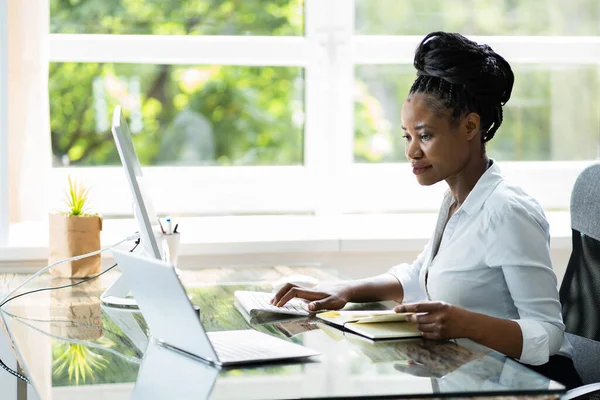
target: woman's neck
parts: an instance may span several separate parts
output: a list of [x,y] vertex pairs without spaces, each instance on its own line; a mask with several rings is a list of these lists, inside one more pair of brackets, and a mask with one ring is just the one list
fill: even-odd
[[484,173],[488,167],[489,159],[485,153],[483,156],[472,159],[467,164],[459,173],[446,179],[446,181],[449,186],[455,201],[454,208],[457,209],[461,206],[477,182]]

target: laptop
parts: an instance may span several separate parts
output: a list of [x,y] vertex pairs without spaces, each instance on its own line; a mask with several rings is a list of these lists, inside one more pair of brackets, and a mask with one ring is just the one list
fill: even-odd
[[306,358],[321,354],[309,348],[253,330],[206,332],[173,266],[163,261],[113,249],[113,254],[122,272],[122,276],[131,290],[154,338],[162,345],[173,350],[196,357],[215,365],[224,366]]

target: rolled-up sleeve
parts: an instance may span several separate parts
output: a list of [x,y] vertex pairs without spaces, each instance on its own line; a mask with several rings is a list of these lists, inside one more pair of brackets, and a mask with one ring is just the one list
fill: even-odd
[[419,284],[419,275],[429,247],[429,242],[423,250],[412,264],[404,263],[395,266],[389,269],[389,273],[396,277],[401,285],[404,293],[403,302],[413,302],[425,300],[425,295]]
[[523,338],[523,346],[520,361],[526,364],[535,365],[542,365],[549,361],[549,355],[555,354],[559,350],[562,343],[563,333],[565,331],[550,323],[527,319],[514,320],[519,324],[521,329]]
[[565,327],[562,318],[556,276],[552,269],[552,263],[550,258],[548,225],[541,212],[536,216],[523,207],[513,206],[510,210],[501,213],[492,230],[495,234],[488,235],[494,239],[488,246],[488,265],[501,268],[515,306],[519,314],[519,319],[515,319],[521,329],[523,342],[520,362],[532,365],[540,365],[548,362],[549,356],[558,352],[563,341]]

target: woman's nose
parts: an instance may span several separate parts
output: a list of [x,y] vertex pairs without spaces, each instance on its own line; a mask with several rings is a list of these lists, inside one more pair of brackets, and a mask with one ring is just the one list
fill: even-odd
[[422,151],[420,147],[420,145],[417,140],[412,140],[406,144],[406,148],[405,153],[407,159],[417,159],[421,157],[422,157]]

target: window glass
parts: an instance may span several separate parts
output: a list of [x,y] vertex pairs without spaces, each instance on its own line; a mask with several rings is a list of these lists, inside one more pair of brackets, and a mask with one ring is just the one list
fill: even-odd
[[504,0],[355,0],[355,25],[357,34],[376,35],[424,35],[432,31],[440,30],[458,32],[467,35],[564,35],[600,35],[600,3],[596,0],[530,0],[526,1]]
[[50,33],[124,34],[198,35],[256,35],[277,36],[282,35],[295,36],[304,35],[304,21],[303,0],[112,0],[50,0]]
[[87,166],[118,165],[120,161],[110,130],[112,112],[115,105],[121,104],[134,136],[133,140],[142,165],[297,165],[303,163],[304,109],[304,69],[299,67],[256,67],[205,65],[199,66],[173,65],[87,63],[50,63],[49,85],[53,165],[58,166]]
[[[566,65],[513,64],[515,83],[511,98],[504,108],[504,121],[494,137],[487,145],[488,154],[499,160],[522,161],[588,160],[597,158],[600,144],[600,115],[599,70],[597,66]],[[370,65],[356,67],[354,161],[359,162],[405,162],[403,134],[401,128],[401,107],[416,76],[413,65]]]

